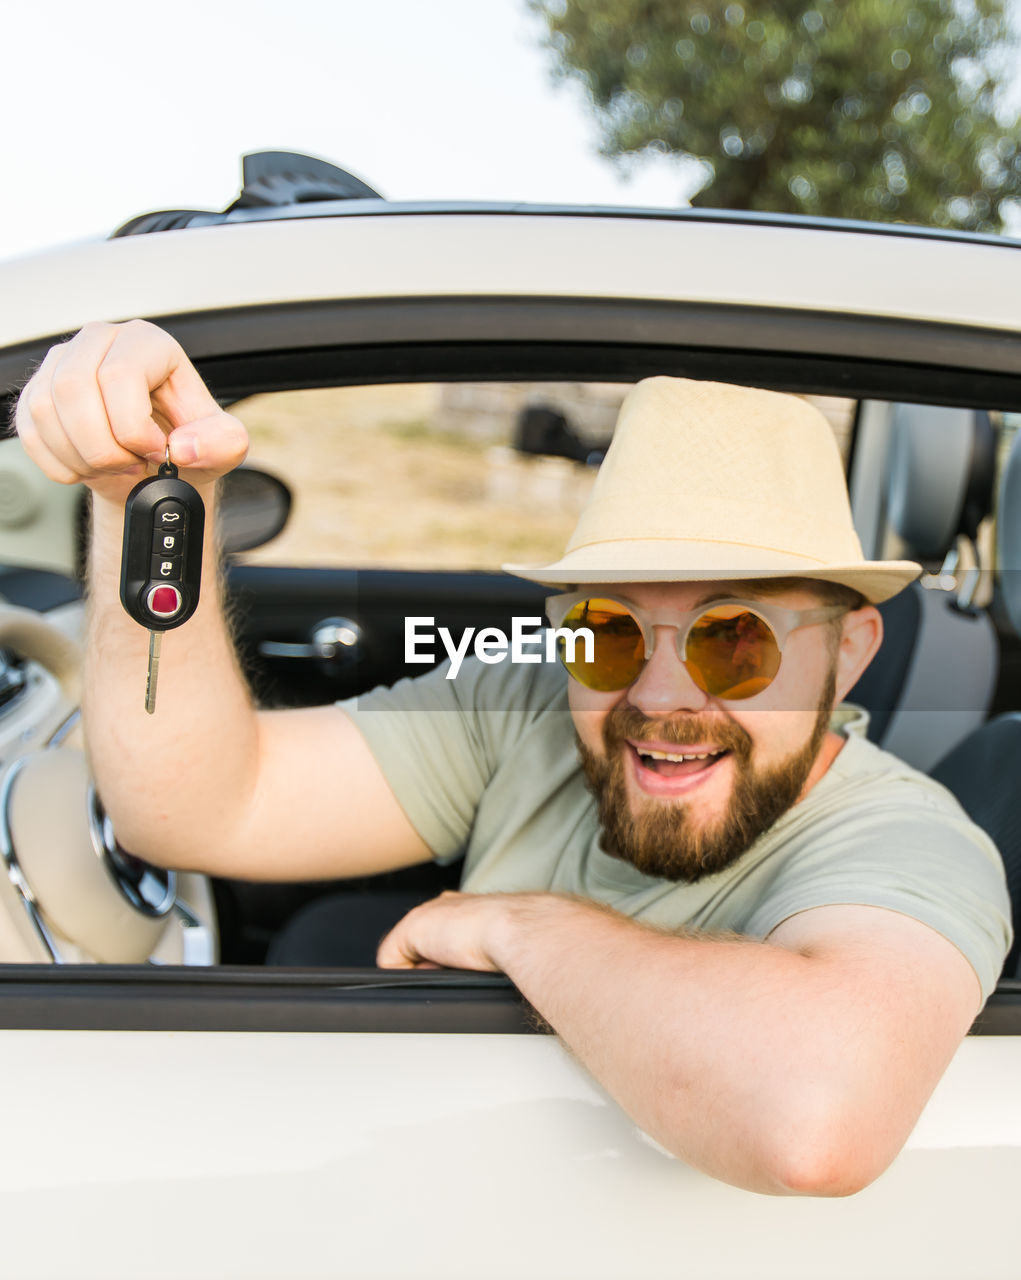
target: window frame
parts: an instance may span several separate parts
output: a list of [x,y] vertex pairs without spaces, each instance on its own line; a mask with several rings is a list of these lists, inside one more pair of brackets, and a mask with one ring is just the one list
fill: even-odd
[[[606,299],[473,297],[335,300],[152,317],[181,341],[215,395],[226,404],[261,392],[376,382],[508,380],[634,380],[657,373],[700,377],[796,392],[1021,411],[1021,345],[1012,331],[796,309]],[[372,970],[319,971],[219,968],[18,965],[0,971],[0,1029],[366,1031],[527,1033],[540,1029],[512,985],[499,974],[379,974]],[[1021,981],[1003,980],[971,1033],[1021,1035]],[[12,399],[28,372],[60,334],[0,350],[0,384]]]

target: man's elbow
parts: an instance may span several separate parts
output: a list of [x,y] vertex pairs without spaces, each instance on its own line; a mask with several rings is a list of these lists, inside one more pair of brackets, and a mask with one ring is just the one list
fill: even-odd
[[881,1140],[876,1124],[861,1116],[850,1117],[838,1115],[831,1118],[800,1121],[786,1126],[769,1148],[770,1178],[775,1185],[775,1194],[826,1197],[846,1197],[861,1191],[883,1173],[898,1153],[899,1148]]
[[806,1106],[782,1119],[784,1108],[763,1108],[763,1117],[729,1134],[725,1144],[719,1134],[699,1156],[680,1132],[662,1138],[667,1149],[731,1184],[763,1194],[827,1197],[848,1197],[864,1189],[885,1171],[899,1151],[899,1146],[881,1140],[878,1123],[870,1123],[867,1117],[840,1115],[836,1111],[812,1115]]
[[809,1150],[787,1154],[772,1171],[772,1179],[775,1185],[775,1194],[826,1197],[834,1198],[851,1196],[864,1189],[888,1167],[889,1162],[862,1161],[854,1151],[838,1150],[819,1152]]

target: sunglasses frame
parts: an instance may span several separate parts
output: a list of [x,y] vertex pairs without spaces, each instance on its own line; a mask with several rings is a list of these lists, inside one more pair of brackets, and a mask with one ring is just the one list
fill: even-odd
[[[687,641],[693,627],[700,618],[722,606],[739,606],[756,616],[770,628],[776,642],[781,662],[785,645],[791,633],[801,628],[833,620],[849,611],[843,605],[825,606],[801,610],[786,609],[767,601],[728,597],[712,599],[691,610],[646,610],[619,594],[587,590],[553,595],[545,599],[545,612],[554,629],[562,627],[567,614],[575,605],[590,599],[609,600],[622,606],[633,616],[639,627],[645,647],[645,661],[640,671],[629,684],[608,692],[620,692],[639,679],[653,653],[655,645],[655,627],[668,627],[675,631],[675,649],[682,666],[688,662],[685,653]],[[567,669],[572,679],[578,679]]]

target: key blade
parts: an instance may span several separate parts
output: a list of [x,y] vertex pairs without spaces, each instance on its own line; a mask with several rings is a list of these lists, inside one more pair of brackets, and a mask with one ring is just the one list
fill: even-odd
[[145,700],[145,710],[150,715],[154,713],[155,707],[160,655],[161,650],[162,632],[156,631],[149,631],[149,653],[147,682]]

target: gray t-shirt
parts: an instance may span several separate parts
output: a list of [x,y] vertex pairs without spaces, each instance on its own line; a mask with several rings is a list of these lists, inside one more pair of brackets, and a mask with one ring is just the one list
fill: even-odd
[[967,816],[948,790],[861,737],[852,733],[823,778],[728,868],[690,885],[649,876],[600,850],[596,805],[584,783],[567,703],[566,674],[554,665],[486,664],[466,661],[454,681],[445,679],[446,666],[338,704],[357,724],[411,822],[441,863],[464,855],[463,890],[474,892],[550,890],[589,897],[658,927],[727,930],[762,939],[790,915],[816,906],[861,903],[893,909],[928,924],[957,946],[976,970],[985,998],[993,990],[1011,941],[1009,901],[1001,859],[992,842]]

